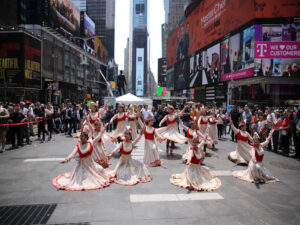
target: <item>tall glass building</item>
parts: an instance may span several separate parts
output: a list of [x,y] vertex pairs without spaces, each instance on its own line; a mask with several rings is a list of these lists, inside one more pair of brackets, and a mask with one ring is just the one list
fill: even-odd
[[149,70],[149,51],[148,28],[148,0],[131,0],[130,9],[130,30],[129,53],[129,85],[128,85],[131,92],[138,96],[145,96],[145,93],[147,93],[147,74]]

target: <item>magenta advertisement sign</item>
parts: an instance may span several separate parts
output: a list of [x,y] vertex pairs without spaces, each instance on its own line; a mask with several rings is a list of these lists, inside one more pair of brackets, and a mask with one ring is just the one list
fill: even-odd
[[224,74],[221,76],[221,80],[222,82],[224,81],[228,81],[232,80],[245,78],[249,77],[253,77],[254,75],[254,68],[246,68],[248,69],[244,69],[230,73]]
[[265,41],[263,42],[255,42],[255,58],[268,59],[281,58],[279,59],[290,58],[299,58],[300,56],[300,42],[293,41],[281,42],[271,42]]

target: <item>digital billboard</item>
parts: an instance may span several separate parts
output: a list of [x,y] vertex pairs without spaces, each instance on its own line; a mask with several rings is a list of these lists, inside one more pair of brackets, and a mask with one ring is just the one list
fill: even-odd
[[143,96],[144,94],[144,48],[136,48],[136,96]]
[[100,61],[105,62],[106,62],[106,59],[107,53],[106,49],[99,38],[97,37],[95,37],[94,40],[94,50],[96,54],[96,56]]
[[216,83],[220,81],[220,44],[217,44],[213,46],[207,49],[208,50],[204,52],[203,51],[204,55],[202,58],[202,64],[203,68],[202,73],[202,85],[210,84],[212,83]]
[[157,90],[157,97],[168,97],[172,96],[170,95],[170,91],[169,90],[168,92],[166,87],[159,87],[158,85]]
[[75,36],[80,34],[80,12],[76,5],[71,1],[73,0],[49,0],[49,22],[50,26],[54,27],[59,28],[64,32],[68,32],[72,35],[76,35]]
[[41,41],[26,34],[22,33],[0,33],[0,81],[2,88],[4,85],[4,81],[6,81],[6,87],[19,87],[36,88],[41,89]]
[[95,36],[95,24],[93,20],[84,12],[82,12],[84,11],[80,12],[80,24],[82,32],[81,31],[82,35],[83,35],[87,37],[91,37]]
[[293,0],[279,0],[275,1],[257,0],[209,0],[203,0],[192,12],[169,36],[167,42],[167,64],[168,68],[173,65],[186,54],[187,51],[189,56],[201,49],[243,25],[256,18],[274,18],[295,17],[300,16],[300,13],[297,1]]

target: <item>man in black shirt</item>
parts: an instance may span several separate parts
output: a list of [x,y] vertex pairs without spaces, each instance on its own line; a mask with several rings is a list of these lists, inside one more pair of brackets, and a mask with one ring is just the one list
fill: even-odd
[[[22,135],[22,125],[15,125],[13,126],[12,127],[12,135],[11,140],[12,144],[12,148],[16,148],[15,141],[15,137],[17,134],[17,140],[18,146],[23,146]],[[18,103],[16,106],[15,104],[15,109],[13,113],[10,116],[9,122],[14,123],[22,123],[26,121],[26,120],[25,116],[21,113],[20,112],[20,107]]]
[[125,85],[127,85],[125,77],[123,74],[123,72],[121,69],[120,74],[117,78],[117,85],[119,93],[120,96],[125,94],[126,93],[125,90]]
[[[231,110],[230,115],[233,122],[233,124],[235,127],[239,127],[238,126],[240,119],[241,115],[238,111],[236,106],[234,105],[232,109]],[[232,129],[232,135],[231,133],[233,143],[234,141],[237,142],[237,138],[234,132],[233,131]]]
[[[186,105],[183,110],[183,114],[182,118],[183,124],[187,127],[189,127],[189,122],[191,119],[191,118],[190,114],[191,110],[189,105]],[[186,136],[186,132],[184,130],[184,132]]]

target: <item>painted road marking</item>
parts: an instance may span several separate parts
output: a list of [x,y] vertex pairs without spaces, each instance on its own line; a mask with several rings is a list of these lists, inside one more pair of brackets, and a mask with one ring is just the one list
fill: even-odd
[[134,195],[134,194],[129,196],[132,203],[151,202],[162,202],[181,201],[190,201],[209,200],[220,200],[224,199],[220,194],[216,193],[192,193],[190,194],[148,194],[142,195],[144,194]]
[[65,159],[63,158],[34,158],[30,159],[25,159],[24,162],[48,162],[57,161],[61,161]]

